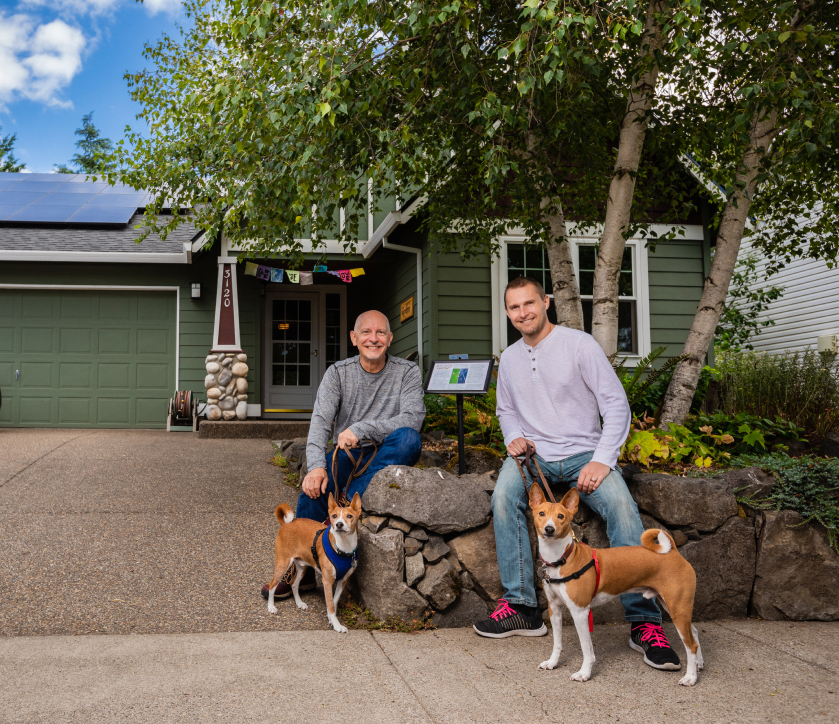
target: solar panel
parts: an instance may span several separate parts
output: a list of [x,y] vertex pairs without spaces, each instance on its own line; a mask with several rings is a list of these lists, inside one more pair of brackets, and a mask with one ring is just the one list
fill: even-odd
[[20,211],[10,216],[7,220],[12,221],[45,222],[64,222],[68,220],[75,210],[71,207],[61,206],[36,206],[32,205],[24,208]]
[[22,175],[23,174],[0,173],[0,191],[5,190],[11,188],[20,182],[18,178],[9,178]]
[[35,205],[44,206],[52,205],[57,206],[71,206],[77,208],[81,208],[97,196],[90,193],[86,195],[77,193],[64,193],[62,191],[44,195],[32,203]]
[[23,180],[17,185],[20,191],[46,193],[55,190],[65,182],[28,182],[28,180]]
[[129,206],[133,205],[135,209],[145,199],[145,194],[141,193],[123,194],[113,194],[109,195],[101,193],[93,198],[89,203],[90,206],[101,207],[112,207]]
[[71,182],[63,184],[60,188],[55,191],[58,193],[89,194],[98,193],[107,188],[107,184],[101,183],[86,183],[88,184],[74,183]]
[[10,204],[15,205],[26,205],[30,204],[44,196],[44,193],[27,193],[15,190],[13,191],[6,191],[0,192],[0,204],[6,205]]
[[101,207],[85,206],[72,216],[70,223],[96,223],[125,224],[129,221],[136,211],[136,206],[110,207]]
[[4,205],[0,205],[0,220],[6,220],[13,214],[25,207],[18,205]]

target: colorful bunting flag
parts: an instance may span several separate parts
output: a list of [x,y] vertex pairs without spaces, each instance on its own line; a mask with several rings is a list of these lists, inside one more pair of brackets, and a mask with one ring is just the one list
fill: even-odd
[[296,271],[288,270],[286,273],[289,279],[289,281],[296,284],[300,282],[300,272]]
[[256,278],[266,281],[270,281],[271,272],[271,268],[265,266],[259,265],[256,274]]
[[328,271],[329,274],[337,277],[339,276],[339,272],[337,271]]
[[349,283],[352,281],[352,273],[348,270],[339,270],[338,275],[342,281]]
[[327,266],[324,264],[317,264],[316,266],[315,264],[313,271],[314,273],[327,272]]
[[355,277],[365,275],[365,270],[362,268],[356,268],[350,270],[352,277]]
[[300,285],[309,285],[313,284],[313,272],[300,272]]
[[258,265],[250,262],[245,262],[245,269],[244,274],[248,275],[257,276]]
[[271,282],[281,283],[283,280],[284,270],[282,269],[271,268]]

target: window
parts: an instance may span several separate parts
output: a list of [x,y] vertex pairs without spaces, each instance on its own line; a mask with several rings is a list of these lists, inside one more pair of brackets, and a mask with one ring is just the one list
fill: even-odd
[[[618,351],[627,354],[639,354],[636,285],[634,255],[637,247],[633,244],[627,244],[624,253],[619,282],[618,323]],[[550,321],[556,324],[556,315],[553,303],[552,286],[547,254],[543,248],[510,242],[506,244],[507,282],[522,275],[534,278],[542,284],[551,299],[548,315]],[[576,246],[578,254],[578,281],[582,302],[585,332],[591,333],[592,319],[592,300],[594,273],[596,257],[596,245],[577,242]],[[507,347],[522,337],[507,318]]]
[[310,363],[312,332],[311,302],[302,300],[272,300],[272,384],[279,386],[309,386],[311,382],[311,368]]
[[325,296],[325,320],[326,352],[325,369],[341,359],[341,295],[334,293],[327,293]]

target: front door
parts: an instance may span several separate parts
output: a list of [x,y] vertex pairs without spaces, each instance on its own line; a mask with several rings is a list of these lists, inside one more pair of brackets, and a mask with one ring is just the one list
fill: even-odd
[[321,336],[319,326],[319,293],[296,293],[274,292],[267,295],[265,341],[265,405],[262,412],[273,414],[292,414],[311,413],[320,381],[319,342]]

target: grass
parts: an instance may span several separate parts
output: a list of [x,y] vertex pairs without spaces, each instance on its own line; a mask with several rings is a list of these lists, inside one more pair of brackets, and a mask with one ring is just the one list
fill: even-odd
[[270,462],[274,466],[282,468],[288,468],[288,460],[280,454],[279,448],[275,445],[274,447],[275,453]]
[[287,473],[284,477],[283,483],[290,487],[297,488],[301,488],[300,475],[297,471],[293,473]]
[[431,622],[431,615],[429,614],[421,620],[414,620],[410,622],[406,622],[397,617],[388,617],[383,620],[376,618],[370,611],[354,600],[352,596],[348,596],[344,605],[339,606],[338,612],[340,620],[348,628],[360,630],[411,633],[436,629]]

